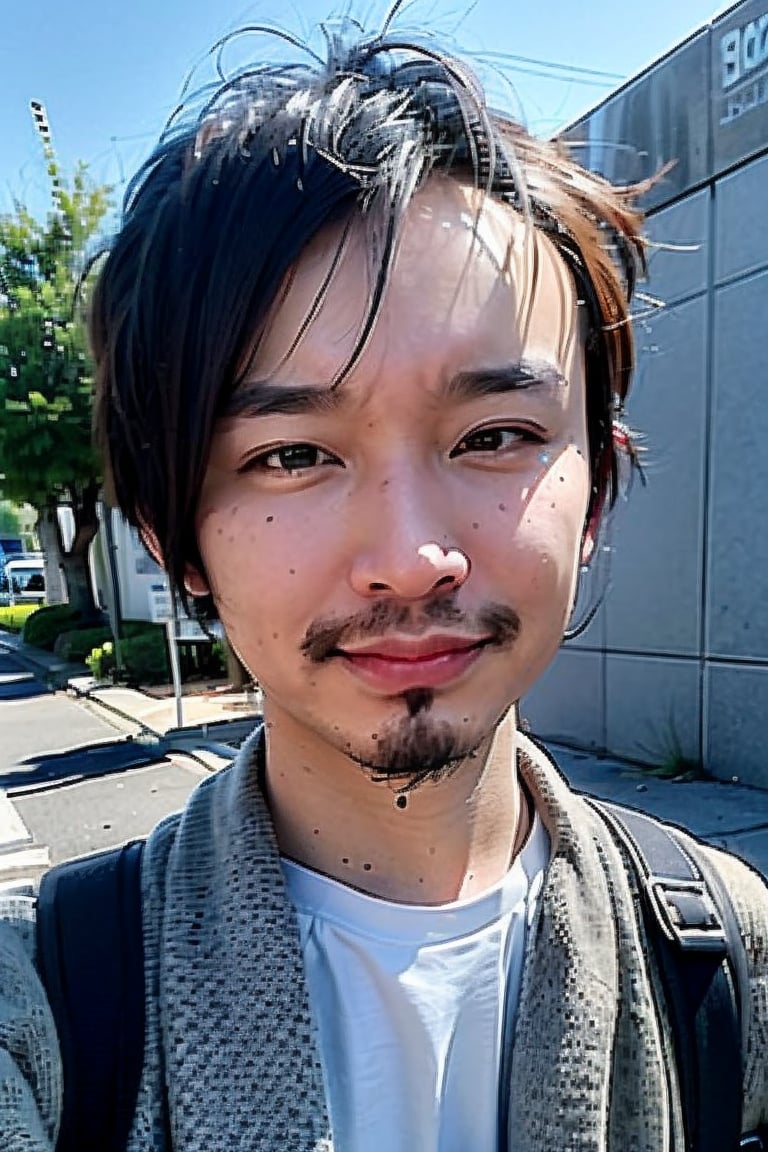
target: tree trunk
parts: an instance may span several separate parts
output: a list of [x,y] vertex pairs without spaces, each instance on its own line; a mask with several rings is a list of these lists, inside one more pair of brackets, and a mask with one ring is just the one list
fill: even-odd
[[89,564],[89,554],[90,546],[99,528],[97,512],[98,484],[93,480],[81,490],[71,488],[69,501],[74,521],[74,535],[68,550],[64,548],[59,517],[55,505],[51,506],[53,522],[57,533],[61,564],[66,582],[67,596],[70,607],[80,612],[84,619],[96,618],[100,613],[94,597]]
[[88,619],[97,615],[98,611],[93,595],[88,558],[88,549],[83,552],[70,552],[62,555],[62,565],[66,581],[68,596],[68,601],[71,608],[80,612],[81,618]]
[[36,529],[44,559],[44,569],[46,592],[46,602],[51,605],[66,602],[67,596],[62,574],[62,562],[56,509],[56,505],[48,505],[39,509]]

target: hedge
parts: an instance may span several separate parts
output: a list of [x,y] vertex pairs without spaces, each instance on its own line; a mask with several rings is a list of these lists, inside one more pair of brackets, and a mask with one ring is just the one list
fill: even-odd
[[[111,630],[107,623],[97,624],[92,619],[83,620],[79,611],[72,610],[68,604],[59,604],[33,610],[24,624],[23,639],[28,644],[54,652],[63,659],[78,662],[83,662],[93,649],[112,639]],[[123,627],[125,642],[137,637],[160,632],[156,625],[142,621],[125,621]]]
[[168,682],[171,674],[168,660],[165,630],[153,625],[148,625],[151,630],[122,640],[120,644],[120,655],[123,668],[128,679],[134,684],[156,684]]
[[62,632],[72,631],[76,627],[81,615],[79,611],[74,610],[67,604],[59,604],[41,608],[34,612],[26,621],[23,630],[23,641],[29,644],[52,652],[57,638]]
[[112,638],[111,629],[107,626],[99,626],[68,631],[60,633],[54,644],[54,653],[66,661],[83,663],[92,650]]
[[29,616],[38,610],[38,606],[34,604],[19,604],[17,605],[0,606],[0,629],[15,633],[20,632]]

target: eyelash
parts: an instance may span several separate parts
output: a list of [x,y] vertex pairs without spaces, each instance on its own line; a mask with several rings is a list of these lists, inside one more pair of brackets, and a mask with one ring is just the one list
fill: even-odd
[[[288,444],[277,446],[256,455],[247,460],[239,470],[242,472],[258,469],[266,473],[297,475],[311,468],[331,464],[341,464],[340,460],[318,446],[303,442],[295,442]],[[270,466],[267,462],[271,457],[278,457],[282,454],[289,453],[298,449],[307,450],[325,458],[323,461],[318,460],[313,464],[307,464],[292,467],[288,464],[282,463],[277,467]]]
[[[342,461],[331,453],[315,445],[304,442],[296,442],[274,447],[253,456],[241,466],[240,472],[259,470],[265,473],[295,476],[315,468],[332,464],[344,467]],[[453,459],[466,453],[479,452],[484,455],[502,455],[520,445],[545,443],[546,437],[542,430],[529,426],[492,425],[473,430],[462,438],[449,454],[449,459]],[[284,460],[276,467],[267,464],[270,458],[282,456],[301,449],[324,459],[317,459],[312,463],[292,466]],[[513,444],[490,446],[478,449],[470,447],[472,441],[484,437],[489,438],[500,437],[510,433],[514,438]]]
[[[451,459],[468,452],[479,451],[467,446],[471,441],[481,437],[501,436],[505,434],[513,434],[515,445],[536,444],[542,444],[547,440],[543,430],[530,426],[491,425],[473,430],[463,437],[449,455]],[[479,450],[484,454],[502,455],[514,445],[508,445],[506,449],[500,446],[493,448]]]

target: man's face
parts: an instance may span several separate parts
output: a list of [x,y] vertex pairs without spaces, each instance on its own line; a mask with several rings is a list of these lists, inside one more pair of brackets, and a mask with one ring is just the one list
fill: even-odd
[[379,774],[408,779],[411,772],[435,772],[477,748],[550,662],[560,643],[571,610],[589,490],[583,347],[574,286],[554,246],[502,204],[486,202],[476,222],[477,193],[453,180],[433,178],[408,209],[399,249],[372,337],[354,369],[333,393],[328,389],[354,347],[369,296],[365,230],[356,225],[321,306],[295,349],[291,350],[338,250],[340,231],[330,230],[316,238],[299,260],[289,290],[276,309],[248,379],[255,384],[251,409],[219,421],[197,515],[198,539],[210,586],[229,637],[264,692],[266,718],[305,750],[342,752]]

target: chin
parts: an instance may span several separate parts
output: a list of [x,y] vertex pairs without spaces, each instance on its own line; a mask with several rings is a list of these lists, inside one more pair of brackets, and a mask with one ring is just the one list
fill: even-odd
[[427,781],[437,782],[459,770],[464,763],[476,757],[499,723],[499,719],[487,724],[479,724],[455,715],[449,718],[422,712],[414,715],[400,716],[381,725],[379,731],[358,744],[351,739],[344,749],[345,754],[376,782],[389,782],[401,789],[407,790]]

